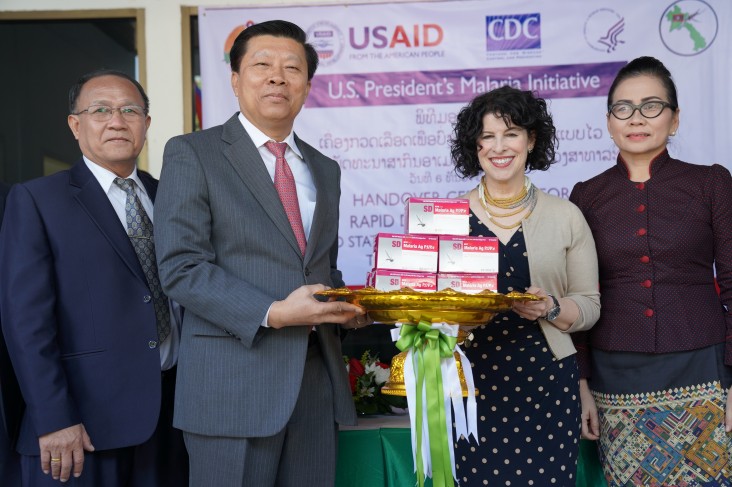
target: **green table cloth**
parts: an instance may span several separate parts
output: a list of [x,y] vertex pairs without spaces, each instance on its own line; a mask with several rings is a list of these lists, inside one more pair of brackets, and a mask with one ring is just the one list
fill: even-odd
[[[339,445],[336,487],[413,487],[416,483],[411,448],[411,440],[408,415],[404,415],[366,417],[360,418],[358,426],[342,428],[339,434]],[[597,456],[594,442],[581,440],[576,487],[607,487],[605,482]],[[431,486],[431,482],[428,478],[426,485]]]

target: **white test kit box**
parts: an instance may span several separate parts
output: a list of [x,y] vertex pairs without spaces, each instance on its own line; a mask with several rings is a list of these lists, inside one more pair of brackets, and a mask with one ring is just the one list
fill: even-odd
[[409,234],[442,234],[469,235],[469,199],[423,198],[409,197],[406,204],[405,231]]
[[438,237],[434,235],[413,235],[380,233],[375,237],[374,250],[374,268],[420,272],[436,273],[438,261]]
[[459,273],[498,273],[498,256],[499,240],[494,237],[471,237],[451,235],[440,235],[439,240],[439,262],[438,267],[440,272]]
[[383,269],[374,269],[368,274],[367,285],[381,291],[390,291],[399,290],[406,287],[410,288],[416,291],[431,292],[436,291],[436,274],[432,273],[415,273]]
[[475,274],[473,273],[467,274],[437,273],[437,290],[440,291],[444,289],[450,288],[454,290],[468,294],[475,294],[485,290],[496,292],[498,288],[497,283],[497,273],[485,274]]

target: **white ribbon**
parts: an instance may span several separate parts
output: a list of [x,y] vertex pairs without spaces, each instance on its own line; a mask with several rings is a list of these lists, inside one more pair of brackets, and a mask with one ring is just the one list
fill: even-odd
[[[469,360],[457,344],[453,351],[458,353],[465,379],[468,394],[466,407],[463,402],[462,389],[454,355],[448,358],[443,358],[440,362],[443,384],[446,418],[445,426],[447,431],[453,478],[457,478],[456,473],[453,444],[454,440],[452,428],[453,420],[453,411],[455,416],[455,432],[459,440],[462,435],[468,442],[471,435],[478,443],[477,422],[477,408],[472,370]],[[410,421],[413,461],[416,469],[416,419],[413,413],[417,410],[415,363],[415,358],[412,349],[408,349],[404,364],[404,382],[407,395],[408,410]],[[421,450],[425,475],[431,478],[432,474],[429,441],[428,424],[425,387],[423,389],[422,406],[423,416],[422,425],[423,429]],[[431,328],[436,329],[448,336],[457,337],[459,325],[444,323],[433,323]],[[397,323],[397,328],[391,330],[392,339],[396,342],[400,337],[400,331],[401,323]]]

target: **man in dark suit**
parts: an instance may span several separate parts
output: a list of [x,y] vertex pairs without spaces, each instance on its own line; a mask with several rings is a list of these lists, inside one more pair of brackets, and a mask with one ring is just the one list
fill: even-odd
[[2,221],[2,217],[4,213],[5,201],[10,188],[11,187],[0,180],[0,225]]
[[148,98],[139,83],[125,74],[114,71],[99,71],[84,76],[70,89],[68,122],[84,157],[69,170],[14,186],[8,196],[4,225],[0,235],[0,308],[4,335],[27,407],[21,423],[17,449],[21,454],[24,485],[49,486],[68,480],[68,485],[99,486],[179,486],[187,484],[187,460],[180,432],[172,429],[172,402],[178,346],[178,309],[161,293],[155,265],[151,218],[157,180],[136,168],[136,158],[142,149],[150,122]]
[[299,27],[286,21],[269,21],[248,27],[236,39],[231,50],[232,86],[241,110],[221,126],[171,139],[166,146],[158,200],[158,260],[165,293],[185,307],[174,424],[183,430],[191,464],[191,486],[234,487],[286,485],[333,486],[338,424],[355,424],[356,417],[341,352],[338,323],[351,327],[366,323],[362,308],[345,302],[319,302],[312,294],[327,287],[344,285],[337,264],[340,167],[293,134],[293,123],[306,99],[319,57]]
[[[12,365],[9,358],[4,338],[0,333],[0,392],[1,396],[0,409],[0,479],[3,479],[3,483],[12,486],[20,485],[20,464],[19,457],[14,448],[16,434],[19,418],[22,413],[24,405],[20,394]],[[0,181],[0,227],[1,229],[6,199],[10,186]]]

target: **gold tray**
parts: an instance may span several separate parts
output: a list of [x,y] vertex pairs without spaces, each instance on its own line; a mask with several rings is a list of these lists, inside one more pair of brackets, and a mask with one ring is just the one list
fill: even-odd
[[368,311],[370,317],[376,322],[391,324],[398,322],[417,322],[425,319],[433,323],[444,322],[465,325],[483,324],[490,320],[496,313],[510,310],[514,301],[526,301],[543,299],[532,294],[513,292],[507,294],[485,291],[475,294],[467,294],[450,289],[434,292],[421,292],[406,288],[395,291],[380,291],[370,287],[354,290],[344,287],[322,291],[315,294],[322,296],[341,298],[348,302],[362,306]]

